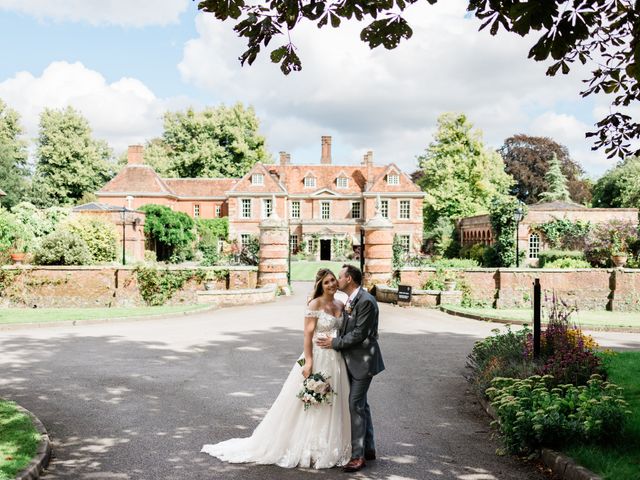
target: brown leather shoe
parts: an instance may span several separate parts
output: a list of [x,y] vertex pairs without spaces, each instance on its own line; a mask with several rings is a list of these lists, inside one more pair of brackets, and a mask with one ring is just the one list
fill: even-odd
[[376,451],[372,449],[373,450],[365,450],[364,458],[368,461],[371,460],[376,460]]
[[360,470],[365,467],[365,459],[363,458],[352,458],[343,468],[344,472],[356,472]]

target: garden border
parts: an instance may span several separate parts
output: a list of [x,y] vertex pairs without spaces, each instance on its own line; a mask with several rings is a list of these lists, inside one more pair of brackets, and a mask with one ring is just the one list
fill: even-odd
[[[582,466],[577,464],[573,459],[561,453],[551,449],[546,448],[542,448],[540,457],[544,465],[549,468],[557,475],[566,480],[601,480],[603,478]],[[499,421],[494,408],[480,395],[476,393],[479,402],[489,417],[497,421]]]
[[[17,474],[14,480],[35,480],[39,479],[42,472],[48,465],[51,457],[52,452],[51,441],[47,431],[42,422],[30,411],[16,403],[17,409],[23,413],[27,414],[31,418],[33,426],[41,436],[41,438],[37,448],[35,457],[31,461],[22,471]],[[12,401],[12,400],[2,398],[3,400]]]

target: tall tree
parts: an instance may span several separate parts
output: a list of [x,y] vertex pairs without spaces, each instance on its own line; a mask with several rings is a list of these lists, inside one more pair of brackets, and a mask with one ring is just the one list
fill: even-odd
[[[528,54],[536,61],[552,60],[546,75],[553,76],[560,71],[564,74],[569,72],[573,63],[577,61],[592,68],[591,77],[585,80],[587,87],[581,94],[585,96],[600,93],[615,95],[612,111],[596,124],[598,130],[587,135],[597,137],[595,148],[604,147],[609,156],[627,156],[630,152],[630,139],[640,139],[640,125],[618,107],[625,106],[640,99],[640,70],[637,66],[640,33],[639,8],[633,0],[561,0],[527,1],[469,0],[467,10],[482,21],[480,30],[489,27],[490,35],[496,35],[501,28],[519,35],[540,35]],[[320,28],[329,25],[337,29],[345,19],[371,22],[360,33],[360,38],[372,48],[382,45],[388,49],[396,48],[401,40],[411,38],[413,31],[402,15],[406,8],[420,0],[377,1],[359,0],[312,0],[304,2],[284,0],[273,0],[269,2],[246,2],[242,0],[200,0],[198,9],[212,13],[220,20],[232,19],[237,21],[234,30],[247,41],[247,49],[240,58],[242,64],[254,62],[263,47],[276,45],[270,55],[272,62],[280,64],[284,74],[301,70],[302,64],[291,39],[297,24],[313,22]],[[270,43],[275,37],[287,38],[283,44]],[[425,0],[431,5],[439,0]]]
[[484,146],[481,130],[475,130],[464,114],[445,113],[438,118],[438,128],[434,136],[434,141],[430,143],[423,155],[417,157],[423,176],[417,181],[426,194],[424,204],[425,230],[434,227],[440,218],[454,218],[487,212],[492,198],[496,196],[506,195],[512,184],[512,178],[505,172],[503,160],[498,153]]
[[114,164],[110,161],[112,152],[105,141],[93,139],[91,130],[87,120],[78,112],[71,107],[61,110],[44,109],[40,118],[36,169],[33,182],[33,203],[40,206],[69,205],[78,202],[85,194],[94,192],[104,185],[114,174]]
[[593,206],[598,207],[629,208],[640,208],[640,157],[629,157],[605,173],[596,183],[594,187],[593,198]]
[[0,188],[6,193],[6,197],[0,197],[0,201],[7,209],[20,202],[27,189],[29,172],[27,164],[28,155],[25,141],[20,138],[23,132],[20,122],[19,114],[14,110],[10,108],[0,98]]
[[503,158],[506,166],[506,171],[513,176],[516,181],[512,193],[525,203],[530,204],[538,202],[542,193],[548,190],[549,186],[545,176],[549,168],[550,162],[555,154],[560,164],[560,168],[566,179],[571,199],[576,203],[585,204],[589,203],[591,199],[591,188],[588,180],[583,179],[584,171],[578,163],[571,159],[568,148],[547,137],[538,137],[519,134],[506,139],[499,151]]
[[271,158],[265,146],[265,138],[258,134],[259,122],[252,107],[246,108],[239,102],[232,107],[221,106],[214,108],[207,108],[199,112],[189,109],[184,112],[169,112],[165,114],[163,139],[169,154],[169,171],[175,175],[182,178],[205,177],[241,177],[257,162],[270,162]]
[[567,180],[561,170],[559,161],[557,155],[553,154],[551,161],[549,163],[549,168],[545,176],[545,180],[548,186],[547,190],[540,195],[542,201],[546,202],[561,201],[569,201],[571,200],[567,185]]

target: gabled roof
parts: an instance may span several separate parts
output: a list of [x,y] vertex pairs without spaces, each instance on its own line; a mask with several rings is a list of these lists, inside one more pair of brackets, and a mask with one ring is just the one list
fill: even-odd
[[[376,176],[374,178],[368,190],[370,192],[421,192],[421,189],[412,181],[410,177],[393,163],[391,163],[381,169],[380,173]],[[386,181],[386,175],[391,172],[400,175],[400,181],[398,185],[389,185]]]
[[[277,177],[270,172],[273,166],[269,164],[269,171],[263,163],[256,163],[241,179],[236,182],[234,186],[230,190],[231,193],[263,193],[286,192],[286,188]],[[264,175],[264,185],[253,185],[251,182],[251,178],[254,173],[260,173]]]
[[119,173],[96,193],[97,195],[104,194],[117,193],[138,195],[143,194],[154,194],[152,195],[164,194],[170,196],[176,195],[160,176],[156,173],[152,167],[141,164],[128,164]]
[[315,196],[319,196],[325,194],[329,194],[335,196],[339,195],[338,193],[328,188],[324,187],[315,191],[310,195]]
[[240,179],[230,178],[162,178],[165,183],[177,196],[184,197],[218,197],[225,196],[226,192],[232,189]]
[[[290,164],[285,166],[279,165],[269,167],[276,172],[284,184],[289,194],[309,194],[324,189],[333,191],[335,187],[335,180],[341,173],[349,179],[348,188],[340,188],[337,194],[342,195],[356,194],[364,192],[367,179],[366,166],[326,165],[294,165]],[[310,175],[316,177],[316,184],[312,191],[309,187],[304,188],[304,178]],[[372,166],[371,169],[373,175],[382,171],[384,167],[380,167]]]
[[107,204],[96,202],[92,202],[84,204],[73,207],[72,211],[76,212],[81,211],[114,211],[119,212],[123,211],[123,207],[114,205]]

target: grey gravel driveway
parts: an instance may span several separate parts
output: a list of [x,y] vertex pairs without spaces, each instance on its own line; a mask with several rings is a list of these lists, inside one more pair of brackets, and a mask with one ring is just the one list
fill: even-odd
[[[351,478],[337,468],[326,471],[286,470],[274,466],[228,465],[199,452],[202,444],[249,434],[272,402],[302,347],[302,317],[308,284],[296,284],[294,296],[263,305],[238,307],[171,319],[0,331],[0,396],[15,400],[36,414],[48,428],[56,454],[44,479],[248,479]],[[381,346],[388,369],[374,380],[370,394],[380,458],[352,477],[391,480],[428,479],[495,480],[511,479],[529,480],[546,478],[532,466],[509,457],[495,456],[498,444],[491,436],[487,420],[465,382],[465,358],[474,342],[499,326],[445,315],[436,311],[381,305]],[[638,335],[600,334],[602,343],[619,348],[640,348]]]

